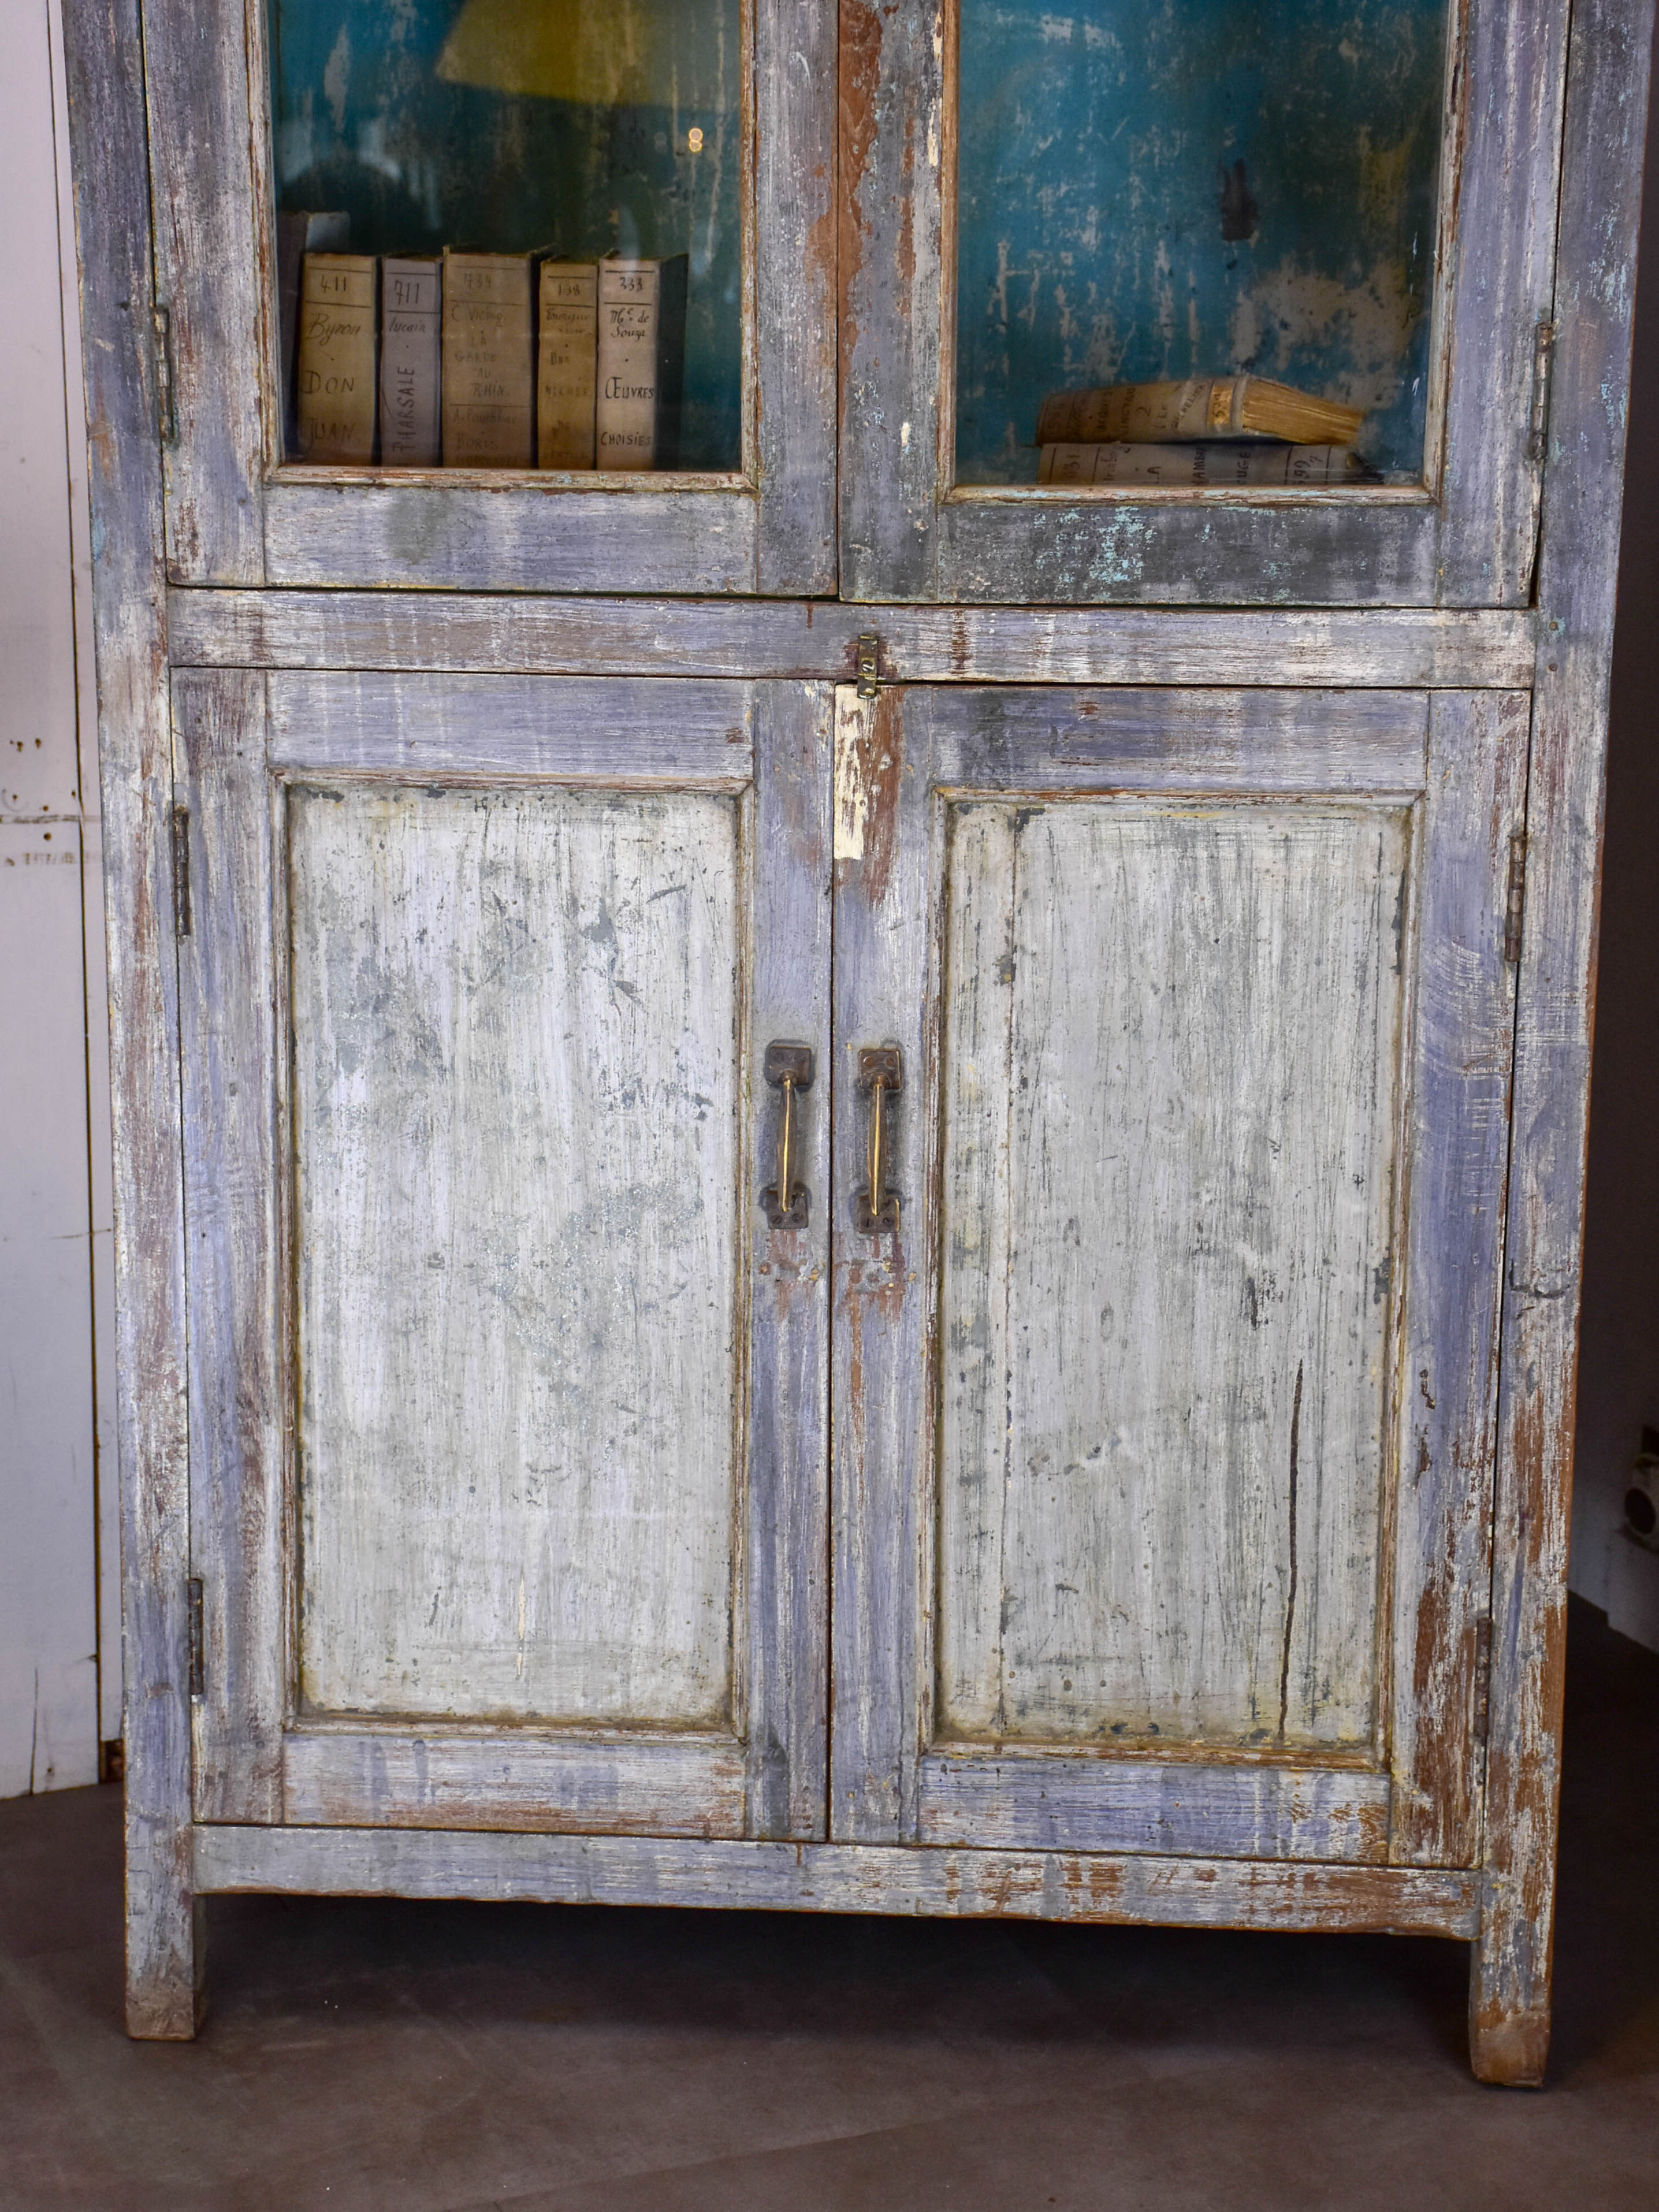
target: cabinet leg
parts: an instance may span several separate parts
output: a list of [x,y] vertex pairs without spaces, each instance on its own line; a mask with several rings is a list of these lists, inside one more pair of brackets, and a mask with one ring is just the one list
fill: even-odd
[[193,2038],[203,2017],[205,1954],[204,1901],[194,1894],[191,1863],[191,1835],[189,1823],[147,1820],[129,1809],[127,1826],[126,2025],[129,2035],[139,2039],[180,2040]]
[[1472,1948],[1469,2012],[1471,2065],[1478,2080],[1502,2087],[1536,2087],[1543,2085],[1550,2033],[1551,1915],[1547,1904],[1541,1916],[1531,1915],[1513,1883],[1488,1877],[1479,1936]]

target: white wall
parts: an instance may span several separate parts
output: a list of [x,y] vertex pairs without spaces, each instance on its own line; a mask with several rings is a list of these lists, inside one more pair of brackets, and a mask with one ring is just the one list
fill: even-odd
[[113,1443],[100,1465],[97,1357],[112,1344],[109,1291],[110,1179],[99,829],[90,644],[86,459],[58,0],[6,0],[0,91],[0,291],[7,307],[0,324],[0,1796],[94,1780],[100,1742],[120,1734]]

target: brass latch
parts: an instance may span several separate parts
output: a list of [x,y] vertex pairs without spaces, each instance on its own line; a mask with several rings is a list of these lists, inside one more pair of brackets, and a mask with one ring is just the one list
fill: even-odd
[[857,696],[869,701],[878,696],[880,684],[879,667],[880,640],[876,633],[866,633],[860,635],[857,641]]
[[794,1104],[797,1092],[811,1089],[816,1070],[812,1048],[797,1042],[776,1041],[767,1046],[762,1067],[765,1082],[781,1092],[777,1140],[775,1180],[762,1190],[759,1200],[771,1227],[806,1227],[809,1219],[810,1192],[795,1176],[796,1133]]
[[898,1231],[900,1224],[900,1198],[886,1187],[886,1154],[890,1137],[884,1102],[890,1093],[896,1097],[902,1088],[902,1054],[898,1047],[862,1048],[857,1055],[857,1087],[869,1095],[871,1103],[867,1159],[868,1180],[866,1188],[854,1194],[853,1215],[856,1230],[866,1235]]

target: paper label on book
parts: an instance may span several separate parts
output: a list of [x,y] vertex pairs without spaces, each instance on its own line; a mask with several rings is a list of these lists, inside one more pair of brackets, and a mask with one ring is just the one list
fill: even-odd
[[530,468],[535,465],[534,415],[534,360],[530,259],[523,256],[447,253],[444,260],[442,312],[443,460],[446,466]]
[[441,264],[435,259],[404,259],[385,257],[381,265],[381,337],[380,383],[381,462],[387,466],[434,466],[441,459]]
[[602,470],[649,471],[654,465],[657,430],[659,267],[656,263],[605,261],[599,265],[598,394],[596,410],[597,465]]
[[375,424],[375,316],[376,263],[373,255],[307,254],[302,266],[296,373],[297,440],[300,459],[308,462],[369,464],[374,459]]
[[543,263],[539,276],[539,326],[537,401],[538,461],[542,469],[589,470],[595,467],[599,272],[595,264]]

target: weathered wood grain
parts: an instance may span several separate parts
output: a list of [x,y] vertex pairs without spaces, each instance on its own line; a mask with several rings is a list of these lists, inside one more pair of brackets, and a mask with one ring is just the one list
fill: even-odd
[[157,398],[149,338],[151,258],[141,32],[136,0],[67,0],[64,11],[96,561],[93,578],[113,1096],[118,1458],[121,1494],[126,1904],[126,2024],[133,2035],[177,2039],[192,2035],[199,2011],[203,1943],[191,1856],[191,1757],[185,1581],[189,1576],[188,1432],[175,959],[170,859],[173,787]]
[[812,0],[757,0],[755,9],[756,217],[750,236],[756,319],[756,404],[760,491],[754,587],[767,593],[832,592],[836,586],[836,25],[834,9]]
[[1443,520],[1439,543],[1449,584],[1437,596],[1443,605],[1522,604],[1529,597],[1536,558],[1541,470],[1528,448],[1537,325],[1553,315],[1558,204],[1562,181],[1561,126],[1569,21],[1575,9],[1566,0],[1546,0],[1518,10],[1496,0],[1458,0],[1467,24],[1466,59],[1451,90],[1463,139],[1453,203],[1443,187],[1440,264],[1449,294],[1445,347],[1444,447],[1439,489]]
[[287,1273],[282,1257],[281,1061],[272,1012],[278,981],[272,824],[265,767],[265,678],[256,672],[179,672],[174,678],[175,796],[186,811],[191,927],[179,943],[179,1086],[183,1103],[186,1275],[189,1301],[191,1571],[203,1583],[204,1692],[194,1700],[197,1816],[243,1821],[280,1818],[280,1738],[288,1660],[283,1567],[284,1490],[289,1408],[283,1335]]
[[1188,607],[1216,601],[1262,607],[1378,603],[1406,606],[1519,605],[1521,592],[1501,594],[1484,575],[1467,580],[1446,564],[1443,541],[1443,510],[1425,495],[1414,502],[1367,500],[1363,492],[1322,496],[1291,507],[1283,500],[1204,503],[1115,490],[1060,497],[1033,490],[1015,495],[958,493],[942,500],[938,509],[939,577],[933,596],[953,600],[1152,603]]
[[732,681],[678,684],[664,680],[306,672],[277,673],[270,678],[271,766],[300,772],[475,777],[548,775],[604,783],[747,783],[754,769],[750,688]]
[[1314,611],[858,606],[819,603],[302,591],[263,592],[174,590],[169,605],[171,649],[176,665],[843,680],[855,674],[857,635],[875,629],[884,677],[905,682],[1247,685],[1399,689],[1524,687],[1531,682],[1534,650],[1532,616],[1522,610],[1471,612],[1417,609]]
[[1377,1867],[1255,1863],[1181,1857],[806,1844],[457,1834],[388,1830],[260,1829],[204,1826],[195,1831],[197,1883],[204,1893],[270,1892],[922,1914],[1334,1931],[1371,1929],[1467,1940],[1475,1925],[1476,1881],[1472,1874]]
[[729,1725],[737,1498],[739,860],[736,800],[713,793],[296,788],[288,809],[299,1421],[299,1697],[305,1711],[622,1724]]
[[1497,0],[1468,0],[1450,18],[1459,50],[1450,83],[1442,190],[1449,220],[1439,257],[1433,423],[1445,374],[1445,468],[1431,453],[1425,492],[1238,500],[1161,492],[1055,495],[1036,489],[952,490],[955,101],[953,27],[933,4],[886,10],[847,0],[842,10],[842,581],[848,598],[918,597],[964,601],[1522,605],[1531,585],[1537,474],[1525,451],[1534,330],[1548,309],[1566,0],[1516,14]]
[[266,306],[251,161],[250,72],[246,15],[240,0],[212,0],[183,9],[166,0],[143,0],[142,35],[149,130],[149,174],[155,228],[155,299],[169,313],[176,439],[165,451],[167,574],[175,581],[255,585],[266,580],[263,508],[268,430],[259,371]]
[[1020,1849],[1169,1853],[1224,1858],[1304,1860],[1383,1864],[1388,1857],[1389,1784],[1386,1776],[1346,1769],[1114,1759],[1108,1754],[1050,1758],[957,1753],[944,1747],[923,1757],[919,1778],[919,1838],[924,1844]]
[[752,488],[729,483],[697,489],[657,489],[644,477],[624,489],[555,485],[507,477],[489,485],[452,482],[402,483],[378,471],[346,482],[319,481],[289,470],[264,488],[264,557],[270,581],[280,585],[504,591],[740,592],[755,590],[761,502]]
[[1638,222],[1653,22],[1650,0],[1583,0],[1572,10],[1555,314],[1559,326],[1537,591],[1541,619],[1528,783],[1528,879],[1519,981],[1498,1422],[1490,1733],[1486,1778],[1485,1887],[1470,1991],[1471,2057],[1484,2080],[1538,2084],[1547,2057],[1565,1616],[1565,1578],[1608,672],[1613,628]]
[[[917,692],[891,690],[866,702],[845,684],[836,691],[834,1057],[831,1111],[836,1204],[831,1348],[832,1703],[830,1837],[839,1842],[894,1842],[915,1833],[915,1752],[928,1727],[923,1629],[930,1571],[923,1468],[931,1419],[927,1401],[932,1315],[931,1127],[926,1090],[929,1027],[938,1000],[929,949],[931,797],[926,724]],[[852,1195],[865,1184],[868,1096],[856,1085],[857,1053],[866,1046],[897,1046],[906,1085],[888,1118],[889,1185],[901,1202],[897,1232],[861,1233],[852,1212]]]
[[301,1726],[288,1732],[283,1745],[283,1819],[289,1826],[358,1826],[739,1838],[744,1832],[744,1751],[732,1737],[588,1732],[562,1736],[530,1729],[451,1730],[413,1726],[363,1728]]
[[[936,599],[941,284],[945,279],[940,235],[940,152],[945,10],[937,0],[883,6],[878,0],[840,0],[839,161],[840,552],[842,596],[854,600]],[[990,595],[1027,599],[1047,595],[1021,590]]]
[[[194,672],[179,677],[180,775],[195,861],[185,1071],[198,1352],[198,1528],[209,1642],[201,1787],[216,1817],[241,1820],[472,1818],[722,1834],[820,1832],[823,1825],[828,1120],[823,1087],[804,1103],[805,1167],[820,1207],[806,1231],[767,1232],[755,1201],[769,1103],[757,1066],[771,1034],[829,1044],[829,696],[825,688]],[[295,1692],[306,1711],[406,1717],[405,1729],[289,1729],[283,1592],[297,1577]],[[296,1534],[283,1532],[283,1415],[298,1392]],[[290,1235],[297,1267],[294,1384],[277,1332]],[[439,1758],[430,1730],[465,1717],[516,1720],[517,1735],[472,1731]],[[651,1723],[714,1730],[713,1743],[641,1739]]]
[[[1190,1146],[1156,1174],[1158,1128],[1122,1142],[1085,1127],[1087,1040],[1128,1035],[1111,1010],[1161,939],[1121,866],[1110,902],[1091,894],[1101,856],[1067,849],[1022,875],[1013,853],[1073,824],[1175,823],[1187,836],[1264,836],[1284,816],[1310,836],[1334,912],[1361,902],[1343,957],[1312,927],[1250,928],[1248,882],[1218,898],[1206,951],[1203,884],[1170,903],[1169,926],[1198,933],[1177,964],[1183,978],[1265,960],[1261,989],[1214,993],[1219,1027],[1171,1094],[1178,1115],[1213,1112],[1217,1143],[1288,1093],[1321,1100],[1359,1133],[1361,1190],[1306,1138],[1267,1221],[1217,1235],[1206,1268],[1309,1206],[1310,1222],[1256,1284],[1257,1321],[1328,1238],[1338,1203],[1359,1205],[1370,1225],[1363,1252],[1304,1284],[1338,1346],[1286,1399],[1266,1381],[1255,1396],[1297,1431],[1297,1628],[1277,1652],[1291,1772],[1294,1690],[1319,1705],[1346,1680],[1355,1692],[1335,1731],[1359,1761],[1395,1758],[1408,1798],[1396,1837],[1364,1830],[1400,1859],[1469,1853],[1483,1572],[1481,1423],[1491,1403],[1491,1309],[1474,1296],[1500,1203],[1508,1042],[1501,894],[1518,801],[1520,700],[1443,698],[1425,759],[1427,702],[1384,696],[1000,691],[946,687],[886,691],[872,708],[840,693],[836,790],[838,1064],[858,1042],[889,1041],[931,1054],[925,1009],[942,1005],[943,1155],[934,1168],[932,1058],[901,1104],[893,1176],[907,1202],[902,1267],[847,1237],[837,1253],[835,1820],[913,1836],[937,1760],[952,1759],[951,1699],[967,1696],[973,1729],[1001,1745],[1030,1722],[1017,1769],[1033,1799],[1084,1802],[1082,1768],[1058,1746],[1079,1729],[1093,1747],[1087,1662],[1100,1656],[1068,1613],[1098,1564],[1086,1456],[1066,1444],[1014,1456],[1032,1473],[1006,1529],[1012,1582],[999,1569],[970,1652],[1000,1656],[951,1681],[952,1606],[971,1596],[972,1565],[1003,1522],[933,1502],[927,1270],[936,1247],[947,1275],[939,1343],[945,1421],[980,1364],[979,1423],[997,1483],[1010,1447],[1066,1418],[1064,1382],[1038,1384],[1068,1345],[1066,1285],[1089,1279],[1079,1194],[1135,1165],[1149,1193],[1095,1208],[1125,1240],[1166,1233]],[[1299,973],[1321,1002],[1282,1079],[1217,1080],[1231,1051],[1270,1048]],[[1181,1709],[1213,1693],[1214,1652],[1246,1624],[1222,1590],[1192,1615]],[[1343,1477],[1324,1449],[1322,1377],[1346,1359],[1369,1410]],[[950,1273],[978,1267],[1020,1293],[957,1324]],[[1133,1401],[1188,1338],[1170,1322],[1125,1370]],[[984,825],[985,865],[946,872],[945,817]],[[1054,1517],[1074,1490],[1087,1509],[1070,1543],[1085,1573],[1053,1564]],[[1214,1472],[1201,1453],[1186,1478],[1147,1495],[1179,1520]],[[1020,1241],[1077,1214],[1079,1237],[1020,1273]],[[1198,1438],[1237,1431],[1200,1391],[1174,1391]],[[1260,1583],[1287,1616],[1290,1563],[1287,1516]],[[1153,1576],[1128,1611],[1163,1626],[1180,1574]],[[1193,1204],[1226,1222],[1241,1182],[1218,1167]],[[836,1152],[843,1186],[861,1179],[862,1100]],[[1212,1361],[1224,1357],[1229,1316],[1219,1308],[1189,1333]],[[1229,1575],[1249,1555],[1249,1527],[1232,1515],[1216,1556]],[[1443,1412],[1405,1403],[1424,1366],[1448,1378]],[[1265,736],[1261,785],[1250,794],[1238,713]],[[1347,850],[1364,824],[1389,844],[1386,866]],[[983,1006],[963,982],[963,933],[974,939]],[[1205,730],[1215,732],[1221,774],[1206,799]],[[1273,1769],[1280,1695],[1254,1755]],[[1112,1328],[1146,1302],[1100,1296]],[[1079,1396],[1083,1411],[1119,1402],[1099,1378]],[[1013,1694],[1001,1679],[1004,1645],[1023,1652]],[[1232,1730],[1233,1758],[1251,1758],[1249,1713]],[[1047,1165],[1036,1187],[1017,1175],[1022,1149]],[[1180,1724],[1161,1711],[1155,1718],[1172,1758]],[[1398,1149],[1404,1133],[1418,1163],[1409,1188]],[[1191,1042],[1190,1004],[1168,1035]],[[891,1558],[900,1527],[913,1576]],[[1395,1486],[1416,1486],[1395,1522]],[[1170,1269],[1150,1269],[1154,1307]],[[947,1218],[926,1218],[936,1187]],[[1409,1470],[1392,1439],[1409,1431]],[[1236,1334],[1249,1328],[1242,1283]]]
[[[828,1534],[830,1258],[832,1223],[830,1119],[831,861],[830,857],[832,693],[828,686],[781,685],[758,688],[748,1036],[748,1152],[741,1180],[749,1243],[748,1488],[744,1553],[748,1835],[822,1838],[826,1824],[830,1571]],[[808,1044],[816,1060],[812,1086],[797,1098],[797,1174],[809,1193],[805,1227],[769,1227],[757,1193],[775,1178],[779,1093],[763,1079],[766,1046],[778,1039]]]
[[1405,1291],[1397,1377],[1391,1763],[1395,1783],[1390,1856],[1397,1863],[1471,1865],[1478,1858],[1480,1805],[1480,1709],[1483,1642],[1489,1626],[1492,1442],[1514,1016],[1514,972],[1504,959],[1504,913],[1511,838],[1522,830],[1529,699],[1522,694],[1437,696],[1434,701],[1414,937],[1418,951],[1406,1153],[1407,1229],[1395,1290]]
[[1425,695],[1394,692],[1227,691],[1208,685],[1199,690],[1134,688],[987,692],[971,719],[943,721],[938,727],[933,771],[940,785],[966,791],[1016,788],[1030,793],[1183,789],[1243,796],[1273,793],[1413,791],[1422,784],[1428,715]]
[[[1209,805],[1097,799],[951,809],[940,1072],[944,1109],[937,1725],[942,1735],[1037,1741],[1190,1740],[1247,1746],[1370,1746],[1376,1741],[1382,1520],[1391,1255],[1405,969],[1395,938],[1407,894],[1408,817],[1402,805]],[[1303,775],[1319,774],[1316,702],[1310,702]]]

